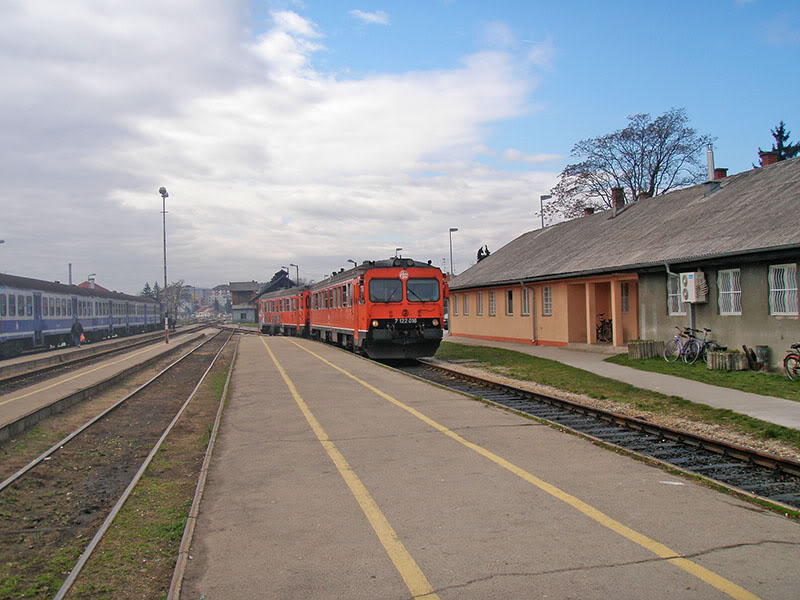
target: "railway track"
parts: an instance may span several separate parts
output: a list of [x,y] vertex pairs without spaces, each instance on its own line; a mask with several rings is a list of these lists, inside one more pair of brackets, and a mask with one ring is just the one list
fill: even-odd
[[[52,565],[54,553],[62,556],[63,568],[61,580],[68,570],[69,575],[54,597],[64,598],[82,568],[166,437],[185,409],[233,335],[220,333],[199,344],[130,394],[92,419],[41,454],[0,484],[0,562],[4,567],[4,576],[19,589],[36,589],[45,565]],[[54,589],[42,590],[42,597],[53,597]]]
[[[81,367],[97,362],[138,347],[160,342],[163,338],[163,333],[159,332],[155,334],[146,334],[147,338],[131,339],[129,343],[125,343],[111,347],[107,350],[103,350],[82,356],[61,360],[61,356],[57,357],[59,360],[50,364],[38,365],[38,361],[34,359],[31,367],[20,366],[18,371],[10,374],[4,374],[0,369],[0,394],[9,393],[26,386],[37,383],[56,375],[60,375],[80,366]],[[196,326],[170,335],[176,337],[186,334],[190,334],[205,328],[205,326]]]
[[715,482],[749,497],[763,500],[791,510],[800,510],[800,463],[702,436],[654,424],[643,420],[494,382],[429,363],[423,360],[415,364],[398,367],[401,371],[515,411],[565,428],[597,441],[654,459],[668,466]]

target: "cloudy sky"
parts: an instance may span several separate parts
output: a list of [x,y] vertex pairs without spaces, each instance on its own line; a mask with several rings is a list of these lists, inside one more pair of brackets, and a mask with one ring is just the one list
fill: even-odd
[[622,128],[628,115],[685,106],[693,127],[717,138],[715,159],[732,173],[747,170],[772,140],[769,132],[782,118],[800,140],[800,4],[794,0],[676,0],[667,3],[426,0],[395,2],[184,0],[5,0],[0,3],[0,208],[0,272],[66,282],[70,262],[77,283],[93,272],[103,286],[136,294],[146,282],[163,281],[160,185],[167,187],[168,278],[204,287],[235,280],[266,280],[283,265],[299,264],[301,277],[319,280],[348,261],[388,257],[400,246],[404,255],[449,264],[448,228],[452,227],[455,271],[469,267],[481,243],[493,250],[539,224],[538,198],[550,190],[576,141]]

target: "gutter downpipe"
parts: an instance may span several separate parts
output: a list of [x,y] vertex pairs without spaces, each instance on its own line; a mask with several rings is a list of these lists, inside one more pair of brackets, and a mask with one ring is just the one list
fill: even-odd
[[[693,303],[689,303],[689,326],[691,329],[695,329],[695,307]],[[664,263],[666,270],[667,274],[675,276],[679,278],[679,274],[670,271],[669,263]]]
[[[531,296],[532,301],[529,304],[529,309],[532,321],[532,336],[531,340],[533,345],[537,344],[536,343],[536,322],[534,304],[533,300],[535,300],[535,294],[532,293]],[[528,290],[533,291],[532,289],[526,286],[521,279],[519,283],[523,294]],[[522,311],[522,302],[520,302],[520,314]]]

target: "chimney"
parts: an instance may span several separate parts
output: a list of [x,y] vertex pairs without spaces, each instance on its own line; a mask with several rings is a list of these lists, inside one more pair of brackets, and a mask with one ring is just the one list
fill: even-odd
[[625,203],[625,198],[624,191],[622,187],[611,187],[612,197],[612,214],[616,214],[616,212],[620,210],[624,207]]
[[594,207],[584,207],[584,216],[588,216],[593,214],[594,212]]
[[709,182],[714,179],[714,159],[713,146],[710,142],[707,146],[707,155],[708,177]]
[[714,171],[714,175],[713,179],[715,180],[722,179],[726,177],[727,177],[727,173],[728,169],[726,168],[715,168]]
[[650,198],[652,197],[652,194],[648,191],[640,191],[638,194],[637,199],[638,201]]
[[762,167],[768,166],[779,162],[779,156],[777,151],[770,151],[766,152],[760,151],[759,155],[761,162]]

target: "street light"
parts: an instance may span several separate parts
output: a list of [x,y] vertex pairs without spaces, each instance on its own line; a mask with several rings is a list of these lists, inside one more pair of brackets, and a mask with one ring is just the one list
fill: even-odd
[[295,284],[298,285],[299,285],[299,266],[295,264],[291,263],[290,262],[290,266],[292,266],[296,268],[296,279]]
[[454,272],[453,263],[452,237],[452,233],[458,231],[458,228],[455,228],[451,227],[450,229],[449,227],[450,249],[450,275],[452,276]]
[[168,319],[169,310],[168,307],[167,282],[167,265],[166,242],[166,217],[165,200],[169,195],[165,187],[161,186],[158,191],[162,198],[162,212],[163,234],[163,246],[164,268],[164,286],[162,291],[164,296],[164,308],[165,310],[164,319],[165,344],[169,344]]
[[347,259],[347,262],[352,263],[356,268],[358,265],[356,261],[352,259]]
[[543,202],[552,198],[552,196],[548,194],[549,195],[540,195],[540,210],[541,222],[542,230],[544,227]]
[[403,250],[403,248],[399,247],[395,249],[395,258],[399,257],[398,256],[398,252]]

